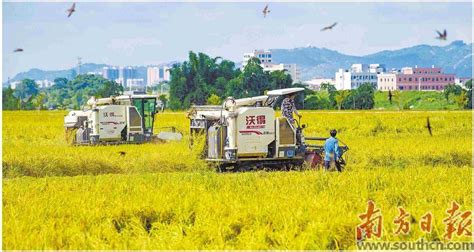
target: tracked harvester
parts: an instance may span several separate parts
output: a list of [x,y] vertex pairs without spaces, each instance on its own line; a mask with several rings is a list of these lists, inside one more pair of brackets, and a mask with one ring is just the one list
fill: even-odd
[[[323,160],[324,151],[322,144],[307,144],[311,141],[317,142],[327,140],[323,137],[305,137],[303,133],[304,126],[297,122],[296,126],[289,122],[287,118],[275,116],[274,105],[278,97],[303,91],[303,88],[289,88],[269,91],[266,95],[240,99],[228,98],[224,101],[222,106],[193,106],[188,114],[190,121],[190,129],[192,137],[201,134],[206,134],[206,160],[217,165],[219,171],[235,171],[265,169],[287,170],[300,168],[306,162],[313,167],[320,165]],[[348,146],[344,145],[339,148],[342,154],[348,150]],[[338,162],[339,168],[343,168],[345,162]]]
[[161,103],[156,95],[135,94],[113,97],[96,99],[92,97],[88,100],[83,110],[74,111],[70,111],[64,119],[67,140],[76,145],[114,144],[133,143],[140,143],[149,142],[155,140],[181,140],[182,136],[173,126],[169,132],[164,131],[155,136],[153,133],[155,114],[161,109]]

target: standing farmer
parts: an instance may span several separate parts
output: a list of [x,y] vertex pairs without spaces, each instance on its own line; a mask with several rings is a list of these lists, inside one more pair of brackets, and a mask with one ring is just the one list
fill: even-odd
[[291,93],[293,94],[289,94],[282,102],[281,108],[282,114],[285,118],[286,117],[291,124],[294,124],[295,121],[293,117],[293,112],[300,118],[301,116],[298,112],[296,108],[294,99],[296,95],[295,93]]
[[342,170],[339,168],[337,163],[340,157],[340,155],[338,143],[338,139],[336,137],[337,133],[338,132],[334,129],[330,131],[330,133],[331,137],[326,140],[324,145],[325,155],[324,162],[325,170],[329,170],[331,161],[335,161],[336,163],[336,167],[338,168],[338,172]]

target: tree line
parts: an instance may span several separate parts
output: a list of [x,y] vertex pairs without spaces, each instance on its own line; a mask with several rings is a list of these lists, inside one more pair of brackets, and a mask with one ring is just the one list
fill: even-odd
[[374,105],[374,96],[375,88],[370,84],[365,84],[355,90],[338,91],[332,84],[323,84],[320,91],[314,91],[307,89],[305,85],[298,83],[294,84],[290,74],[284,70],[272,71],[264,71],[258,58],[251,58],[242,70],[235,67],[235,63],[219,58],[213,58],[203,53],[190,52],[187,60],[180,64],[175,64],[170,70],[171,77],[170,86],[170,96],[169,107],[173,110],[187,109],[192,105],[200,105],[209,104],[218,105],[228,96],[239,98],[263,95],[265,91],[293,87],[304,87],[306,91],[296,98],[296,107],[307,109],[371,109]]
[[236,98],[248,97],[262,95],[264,91],[274,89],[291,87],[293,82],[290,75],[283,71],[265,72],[260,65],[260,61],[256,58],[250,59],[245,67],[242,71],[236,67],[234,62],[217,57],[213,58],[203,53],[198,53],[190,52],[188,60],[180,64],[175,64],[170,70],[171,79],[170,83],[169,107],[174,110],[189,108],[191,105],[220,104],[222,100],[229,96]]
[[[234,62],[218,57],[213,58],[203,53],[195,53],[190,51],[187,60],[170,68],[171,81],[166,85],[170,87],[168,97],[162,94],[160,98],[171,110],[184,110],[193,105],[219,105],[228,96],[239,98],[263,95],[266,91],[292,87],[302,87],[306,90],[297,96],[295,101],[298,109],[340,109],[374,109],[376,87],[369,83],[363,84],[356,89],[350,90],[336,90],[335,86],[328,83],[323,83],[318,91],[309,90],[303,83],[294,83],[289,73],[284,70],[278,71],[264,71],[258,58],[251,58],[242,70],[236,67]],[[92,95],[99,98],[120,95],[123,91],[123,86],[97,75],[74,75],[74,79],[56,78],[52,87],[40,89],[33,80],[25,79],[14,88],[8,87],[3,89],[3,110],[57,109],[80,109]],[[447,85],[442,93],[448,102],[458,104],[459,108],[472,108],[472,79],[465,84],[467,91],[456,85]],[[391,103],[399,104],[400,110],[405,108],[399,91],[389,91],[387,97]]]
[[107,80],[101,76],[91,75],[77,75],[72,81],[65,78],[56,78],[53,86],[46,88],[39,88],[35,81],[28,79],[24,79],[13,89],[9,87],[4,88],[2,93],[3,103],[3,110],[7,110],[60,109],[80,109],[87,101],[92,96],[99,98],[112,96],[121,94],[123,91],[123,87],[113,81]]

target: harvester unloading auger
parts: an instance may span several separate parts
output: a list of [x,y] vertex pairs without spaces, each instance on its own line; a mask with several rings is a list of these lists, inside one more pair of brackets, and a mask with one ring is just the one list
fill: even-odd
[[67,140],[76,145],[118,144],[129,143],[143,143],[152,141],[181,140],[182,134],[173,127],[168,127],[169,131],[163,131],[156,135],[153,134],[153,130],[155,115],[160,109],[159,100],[156,95],[134,94],[113,97],[96,99],[92,97],[88,100],[84,110],[72,111],[64,118],[64,124],[66,131]]
[[[292,125],[286,117],[276,117],[273,106],[278,97],[303,91],[303,88],[289,88],[269,91],[266,95],[241,99],[227,98],[221,106],[193,106],[188,114],[190,121],[191,136],[206,134],[206,160],[217,165],[219,171],[236,171],[266,169],[285,170],[296,169],[303,166],[306,161],[311,167],[320,166],[324,159],[324,150],[322,144],[308,144],[309,141],[325,141],[325,137],[305,137],[303,133],[305,126],[297,122],[296,126]],[[344,143],[340,148],[341,157],[349,149]],[[343,158],[337,164],[339,170],[343,170],[345,163]]]

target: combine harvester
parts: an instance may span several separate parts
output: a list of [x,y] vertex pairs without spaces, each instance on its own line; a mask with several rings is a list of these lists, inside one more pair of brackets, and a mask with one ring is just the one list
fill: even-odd
[[74,111],[70,111],[64,119],[67,140],[76,145],[118,144],[129,143],[143,143],[152,141],[181,140],[182,136],[174,127],[170,127],[171,132],[161,132],[157,135],[153,135],[153,130],[155,115],[161,107],[159,103],[161,102],[156,95],[134,94],[98,99],[92,97],[88,100],[84,110]]
[[[222,106],[193,106],[188,114],[190,121],[191,136],[206,134],[206,161],[216,164],[220,172],[229,171],[242,171],[264,169],[288,170],[301,168],[306,162],[313,167],[319,166],[323,161],[324,150],[322,145],[307,144],[308,141],[323,141],[327,138],[319,137],[305,137],[303,133],[304,126],[298,121],[296,126],[292,125],[286,117],[276,117],[274,107],[278,97],[303,91],[303,88],[289,88],[269,91],[266,95],[248,98],[236,99],[229,97],[224,101]],[[344,159],[337,163],[338,170],[342,170],[345,164]],[[344,144],[340,149],[341,157],[349,148]]]

